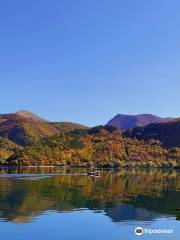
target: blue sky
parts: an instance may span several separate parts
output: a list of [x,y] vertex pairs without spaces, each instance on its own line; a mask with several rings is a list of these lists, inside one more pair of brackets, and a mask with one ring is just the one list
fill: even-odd
[[139,0],[35,0],[28,1],[19,0],[0,1],[0,84],[1,88],[0,101],[0,113],[13,112],[22,109],[26,109],[36,113],[43,117],[53,121],[71,121],[83,123],[90,126],[104,124],[112,117],[118,113],[132,114],[149,113],[165,116],[180,117],[180,18],[180,0],[153,0],[149,1]]

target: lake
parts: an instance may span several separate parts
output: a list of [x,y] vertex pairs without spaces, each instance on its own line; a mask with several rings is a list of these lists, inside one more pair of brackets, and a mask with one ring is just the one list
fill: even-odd
[[[180,201],[180,172],[172,170],[136,170],[103,170],[100,178],[91,178],[86,175],[87,170],[83,169],[57,168],[21,168],[17,169],[0,169],[0,239],[5,240],[34,240],[38,239],[49,240],[70,240],[74,239],[81,240],[132,240],[141,239],[149,240],[153,239],[160,240],[176,240],[180,239]],[[140,226],[145,233],[141,236],[137,236],[134,229]],[[152,233],[152,231],[162,231],[159,233]]]

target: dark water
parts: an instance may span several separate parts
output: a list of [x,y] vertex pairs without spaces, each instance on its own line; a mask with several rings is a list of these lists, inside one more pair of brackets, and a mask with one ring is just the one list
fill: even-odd
[[[0,172],[0,239],[5,240],[34,240],[38,239],[49,240],[69,240],[73,239],[84,240],[96,239],[101,240],[132,240],[136,239],[179,240],[180,238],[180,206],[180,173],[176,171],[162,171],[158,170],[150,171],[140,170],[102,171],[102,176],[98,178],[91,178],[86,175],[86,170],[83,169],[43,168],[38,169],[30,168],[28,169],[2,169]],[[135,236],[134,229],[139,226],[144,229],[164,229],[173,230],[173,233],[163,234],[144,234],[141,236]]]

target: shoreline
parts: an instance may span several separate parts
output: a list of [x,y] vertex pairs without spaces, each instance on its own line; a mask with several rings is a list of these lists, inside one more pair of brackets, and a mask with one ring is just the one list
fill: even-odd
[[[66,165],[68,166],[56,165],[41,165],[37,166],[33,165],[29,166],[26,165],[22,166],[24,165],[17,166],[19,165],[0,165],[0,169],[5,169],[10,168],[8,169],[19,168],[67,168],[71,169],[76,168],[82,169],[82,168],[86,169],[90,169],[93,167],[86,166],[74,166]],[[180,170],[180,166],[170,167],[161,167],[153,166],[149,167],[139,166],[132,166],[110,167],[100,167],[94,166],[94,168],[98,169],[107,170],[109,169],[110,170],[130,169],[159,169],[176,170]]]

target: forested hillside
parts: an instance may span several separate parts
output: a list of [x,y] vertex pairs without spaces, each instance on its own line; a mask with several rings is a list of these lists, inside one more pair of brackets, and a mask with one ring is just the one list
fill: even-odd
[[88,128],[80,124],[67,122],[58,122],[54,123],[43,120],[35,115],[24,111],[19,114],[0,114],[0,165],[6,165],[29,166],[52,165],[88,167],[94,166],[97,167],[174,167],[180,167],[180,120],[172,121],[167,123],[151,124],[145,127],[137,127],[131,130],[126,131],[122,131],[112,126],[101,126],[92,128]]
[[178,167],[180,164],[180,148],[167,149],[162,147],[160,142],[156,140],[150,140],[148,141],[140,140],[124,137],[121,131],[107,127],[98,127],[87,130],[77,130],[59,135],[45,138],[20,151],[19,151],[7,160],[6,164],[19,165],[64,165],[87,167],[95,166],[98,167],[170,167]]
[[165,148],[166,147],[180,147],[180,119],[176,119],[176,120],[164,123],[155,124],[151,124],[147,126],[143,127],[137,127],[131,130],[125,132],[125,136],[128,137],[136,138],[142,140],[142,139],[146,141],[152,139],[159,140]]
[[53,136],[70,131],[77,128],[79,129],[88,128],[80,124],[68,122],[58,122],[54,123],[46,121],[32,113],[25,111],[20,111],[16,113],[4,114],[0,114],[0,164],[4,163],[10,156],[14,154],[18,151],[32,144],[37,142],[41,139],[48,137]]

